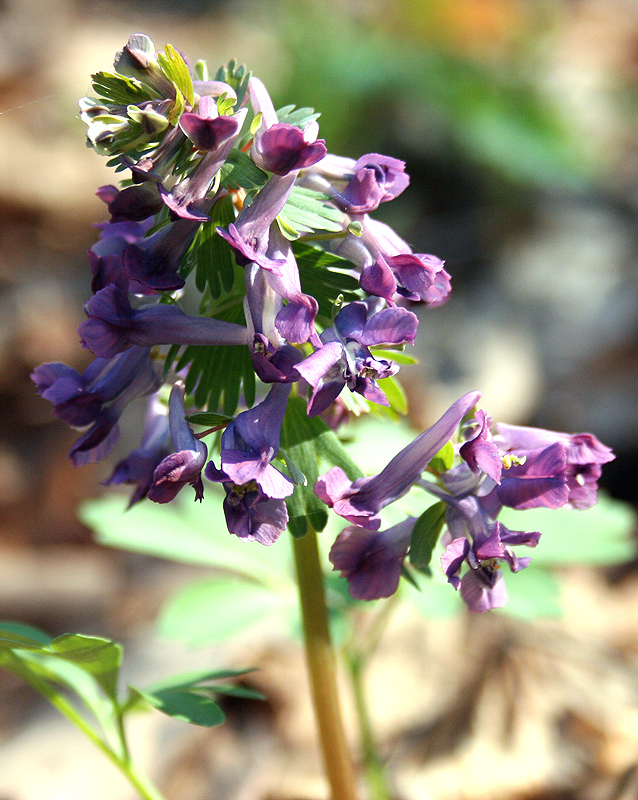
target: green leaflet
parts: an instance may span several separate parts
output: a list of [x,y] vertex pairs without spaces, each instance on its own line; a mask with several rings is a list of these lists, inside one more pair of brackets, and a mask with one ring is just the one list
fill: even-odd
[[297,186],[294,186],[284,207],[277,218],[283,223],[283,231],[287,238],[298,238],[304,234],[318,231],[339,232],[343,230],[345,225],[345,218],[343,213],[330,203],[328,196],[314,190]]
[[302,291],[312,296],[317,300],[319,306],[317,321],[325,327],[332,325],[332,312],[340,295],[343,303],[361,299],[361,295],[358,279],[348,272],[355,270],[355,266],[347,260],[306,243],[297,241],[292,246],[298,265]]
[[256,165],[248,155],[235,147],[231,152],[220,170],[220,177],[221,185],[227,187],[235,189],[242,187],[249,191],[263,187],[268,179],[268,175]]
[[97,101],[104,99],[117,105],[137,104],[154,98],[148,87],[144,85],[138,80],[122,75],[105,71],[101,71],[91,75],[93,89],[97,95]]
[[426,509],[416,522],[412,531],[410,545],[409,560],[411,564],[419,569],[424,569],[428,567],[432,558],[432,554],[445,523],[445,515],[446,507],[444,501],[440,501]]
[[289,529],[294,537],[302,537],[307,533],[309,525],[319,532],[327,525],[328,517],[326,506],[314,493],[314,486],[320,474],[319,460],[326,462],[331,466],[336,465],[341,467],[352,481],[363,475],[360,469],[344,450],[336,436],[320,417],[308,418],[306,410],[306,402],[302,398],[294,397],[289,400],[282,427],[281,444],[296,466],[304,475],[307,481],[306,485],[297,485],[292,496],[286,499],[289,515]]
[[157,58],[159,65],[166,76],[171,80],[190,106],[192,106],[194,101],[194,93],[192,81],[188,67],[180,53],[171,44],[166,44],[164,53],[158,53]]
[[297,109],[294,104],[284,106],[276,111],[278,122],[296,126],[303,129],[308,123],[317,119],[321,116],[320,112],[315,112],[313,108],[308,107],[304,107]]

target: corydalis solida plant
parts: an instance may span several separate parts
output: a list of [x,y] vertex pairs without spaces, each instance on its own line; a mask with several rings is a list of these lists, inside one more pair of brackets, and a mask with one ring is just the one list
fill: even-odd
[[[509,531],[497,518],[501,509],[593,505],[601,466],[614,455],[590,434],[571,435],[496,424],[477,406],[481,394],[471,391],[455,402],[436,423],[395,456],[377,476],[365,476],[340,456],[334,435],[329,470],[320,477],[315,464],[326,452],[311,444],[349,417],[373,405],[391,407],[398,366],[391,353],[413,343],[419,323],[408,303],[434,308],[448,300],[451,279],[438,257],[416,252],[372,213],[408,188],[404,162],[372,152],[355,160],[329,154],[312,109],[275,108],[263,83],[232,62],[211,77],[203,61],[193,67],[169,45],[159,54],[148,37],[136,33],[116,56],[113,71],[93,75],[93,94],[79,102],[89,144],[126,178],[97,191],[111,214],[89,254],[93,294],[85,306],[87,318],[79,327],[81,342],[96,358],[82,375],[63,364],[44,364],[33,372],[38,393],[52,402],[55,415],[83,432],[70,453],[77,466],[106,458],[117,442],[119,419],[132,399],[147,396],[149,411],[140,442],[115,468],[108,482],[133,484],[132,501],[169,502],[191,485],[197,500],[205,499],[207,481],[222,483],[228,531],[245,540],[271,546],[288,525],[296,536],[325,527],[327,506],[349,522],[331,547],[330,562],[347,578],[353,596],[366,600],[395,593],[406,557],[419,537],[443,537],[442,570],[473,612],[501,606],[507,601],[501,565],[517,572],[530,562],[513,548],[538,544],[540,532]],[[415,486],[424,490],[424,509],[435,499],[439,511],[382,530],[382,510]],[[305,415],[286,424],[299,397],[306,403]],[[301,442],[311,442],[299,464],[292,457]]]

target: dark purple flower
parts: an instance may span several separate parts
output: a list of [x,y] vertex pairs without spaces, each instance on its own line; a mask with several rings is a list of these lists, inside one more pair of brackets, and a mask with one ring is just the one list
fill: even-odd
[[185,418],[184,393],[184,384],[179,380],[172,388],[169,400],[169,423],[174,452],[162,459],[153,472],[152,484],[148,490],[148,499],[158,503],[170,502],[187,483],[195,489],[195,499],[201,501],[203,497],[203,483],[200,475],[206,463],[207,449],[205,444],[195,437]]
[[144,287],[144,294],[178,290],[184,286],[184,280],[178,273],[180,263],[191,245],[201,224],[199,219],[177,219],[149,236],[125,247],[122,252],[122,263],[129,280]]
[[273,544],[288,525],[288,513],[285,500],[281,498],[269,498],[254,481],[242,486],[235,485],[223,471],[217,469],[212,461],[206,467],[205,476],[212,481],[222,482],[226,495],[223,505],[228,531],[246,541],[256,541],[263,545]]
[[221,444],[221,470],[227,475],[230,482],[237,486],[243,486],[254,482],[267,497],[279,499],[289,496],[294,490],[293,482],[270,463],[278,453],[281,427],[291,386],[284,383],[274,383],[265,399],[259,405],[241,413],[223,432]]
[[192,317],[187,315],[176,306],[165,304],[148,305],[138,309],[132,309],[127,294],[120,287],[109,285],[95,294],[84,307],[89,318],[78,327],[82,343],[98,357],[110,358],[134,345],[152,346],[162,344],[207,345],[239,345],[247,343],[247,329],[237,324],[201,317]]
[[348,580],[350,593],[355,599],[370,600],[391,596],[397,589],[401,574],[402,567],[408,548],[415,518],[410,517],[402,522],[383,531],[374,531],[355,526],[346,527],[337,537],[329,552],[329,558],[335,570],[340,570],[343,577]]
[[44,364],[36,368],[31,376],[38,393],[53,404],[53,413],[72,427],[87,430],[75,443],[69,454],[76,466],[92,463],[106,457],[112,450],[119,436],[118,420],[126,407],[134,398],[157,391],[159,380],[153,368],[148,347],[132,347],[126,352],[111,359],[97,358],[83,374],[61,363]]
[[141,222],[128,221],[113,223],[102,223],[94,226],[100,230],[100,238],[88,251],[93,278],[91,285],[92,292],[95,293],[111,283],[120,285],[125,289],[137,294],[148,293],[152,291],[136,281],[131,281],[124,268],[122,260],[122,252],[128,245],[135,244],[143,239],[153,223],[153,217]]
[[345,306],[336,317],[333,326],[322,333],[321,338],[323,345],[296,366],[296,370],[314,388],[308,406],[309,417],[324,412],[346,386],[351,390],[376,403],[388,405],[387,399],[375,381],[394,374],[399,370],[395,363],[387,360],[375,358],[368,347],[381,344],[398,345],[413,342],[418,325],[416,316],[404,308],[385,308],[368,316],[370,308],[364,302],[356,301]]
[[140,222],[148,219],[161,210],[163,204],[156,184],[151,182],[139,183],[124,188],[108,199],[108,209],[111,216],[111,223],[117,223],[129,221]]
[[324,140],[317,140],[317,125],[313,121],[304,130],[289,124],[279,122],[272,102],[264,84],[257,78],[251,77],[249,84],[251,103],[255,115],[261,114],[261,124],[255,134],[251,150],[251,157],[255,164],[266,171],[282,176],[310,167],[326,157],[327,151]]
[[417,437],[394,457],[378,475],[360,478],[352,482],[339,467],[334,467],[317,481],[314,490],[318,497],[338,514],[354,524],[372,530],[378,530],[380,523],[379,512],[389,504],[405,494],[419,478],[436,453],[451,439],[463,417],[471,410],[480,397],[480,392],[470,392],[463,396],[452,405],[435,424]]
[[218,172],[226,160],[238,136],[247,113],[247,108],[232,117],[226,116],[218,116],[214,99],[204,96],[200,100],[200,114],[182,114],[180,125],[198,149],[206,152],[195,168],[168,192],[162,185],[159,190],[164,202],[175,216],[189,220],[206,221],[210,218],[205,212],[210,204],[206,197]]
[[134,450],[125,458],[118,462],[111,475],[102,485],[110,485],[131,484],[136,486],[129,503],[129,508],[146,497],[153,482],[153,476],[157,466],[171,451],[171,440],[166,406],[154,396],[150,400],[148,413],[140,447]]

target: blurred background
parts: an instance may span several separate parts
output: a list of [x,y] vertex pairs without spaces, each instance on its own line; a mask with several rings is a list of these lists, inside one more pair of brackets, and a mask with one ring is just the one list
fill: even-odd
[[[591,431],[618,453],[601,482],[612,496],[636,505],[638,482],[638,6],[630,0],[216,0],[1,0],[0,13],[0,618],[21,619],[55,634],[77,631],[115,637],[128,645],[135,680],[210,663],[259,666],[256,685],[268,694],[268,702],[227,702],[229,724],[208,732],[146,715],[138,724],[141,755],[170,799],[319,800],[325,793],[316,756],[299,646],[268,625],[232,645],[192,649],[157,637],[152,623],[166,596],[204,570],[98,546],[76,512],[83,500],[98,497],[115,460],[76,470],[65,457],[76,435],[51,417],[50,405],[36,396],[28,374],[42,361],[63,361],[81,370],[90,361],[76,334],[90,290],[87,254],[106,211],[94,189],[115,179],[100,157],[86,147],[76,101],[90,90],[90,73],[107,69],[132,32],[146,32],[160,49],[168,41],[192,59],[205,58],[212,70],[235,57],[265,81],[278,107],[289,103],[321,110],[320,131],[331,152],[356,158],[369,151],[405,159],[412,184],[402,196],[376,212],[418,251],[444,258],[454,286],[448,306],[422,314],[416,366],[402,369],[414,426],[425,428],[462,392],[479,387],[494,419],[575,432]],[[638,797],[638,577],[633,544],[605,565],[565,563],[555,572],[561,588],[561,610],[533,621],[503,614],[469,619],[461,612],[438,617],[408,609],[396,614],[369,676],[383,754],[390,762],[397,799],[620,800]],[[0,800],[129,799],[133,796],[108,764],[11,675],[0,673]]]

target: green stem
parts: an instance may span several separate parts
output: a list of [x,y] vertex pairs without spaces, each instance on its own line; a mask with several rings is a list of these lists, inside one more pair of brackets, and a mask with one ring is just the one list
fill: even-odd
[[364,769],[370,793],[371,800],[391,800],[392,794],[388,783],[384,764],[378,753],[367,705],[363,679],[364,667],[364,660],[352,653],[347,659],[353,690],[359,725]]
[[139,774],[128,758],[128,752],[119,757],[65,698],[52,688],[47,682],[38,680],[34,675],[22,676],[37,691],[41,694],[70,721],[117,767],[139,794],[141,800],[165,800],[164,796],[150,782],[145,776]]
[[306,655],[313,702],[326,774],[330,785],[332,800],[356,800],[357,796],[354,770],[340,712],[336,674],[336,661],[330,638],[322,570],[319,557],[316,532],[310,528],[304,538],[293,538],[295,559],[305,642]]

